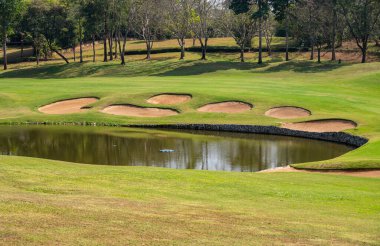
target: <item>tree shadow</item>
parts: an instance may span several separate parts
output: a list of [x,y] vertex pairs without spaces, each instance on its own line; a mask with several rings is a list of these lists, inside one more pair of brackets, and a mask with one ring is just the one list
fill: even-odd
[[340,64],[336,62],[329,62],[331,61],[319,63],[312,61],[289,61],[287,62],[282,62],[276,65],[273,65],[268,68],[264,70],[258,70],[253,72],[258,73],[271,73],[287,71],[291,71],[299,73],[314,73],[327,72],[335,70],[343,67],[349,64],[344,63]]
[[124,66],[116,62],[110,63],[98,63],[86,62],[82,64],[77,63],[63,64],[48,64],[37,67],[32,67],[8,71],[0,73],[0,78],[39,78],[43,79],[54,78],[96,77],[126,77],[149,76],[187,76],[207,74],[221,71],[234,70],[265,74],[266,73],[273,73],[287,71],[293,71],[297,73],[315,73],[331,71],[342,67],[348,65],[329,62],[319,63],[308,61],[293,61],[285,62],[277,60],[273,60],[260,65],[254,62],[241,63],[235,59],[230,60],[218,61],[182,60],[174,60],[169,57],[158,57],[149,61],[143,59],[130,61]]
[[180,66],[176,68],[153,75],[156,76],[184,76],[199,75],[221,71],[232,70],[241,70],[248,71],[268,66],[268,64],[264,64],[258,65],[259,64],[249,62],[245,63],[238,62],[222,61],[196,61],[191,63],[184,66]]

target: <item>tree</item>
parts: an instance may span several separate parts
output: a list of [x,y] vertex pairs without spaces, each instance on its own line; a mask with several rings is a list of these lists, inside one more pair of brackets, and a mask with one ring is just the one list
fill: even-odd
[[269,4],[268,0],[255,0],[255,2],[257,5],[257,11],[253,13],[252,18],[258,20],[258,25],[259,33],[258,31],[259,41],[259,51],[258,64],[262,64],[263,63],[262,48],[263,28],[263,23],[265,18],[267,18],[269,11]]
[[255,32],[256,21],[252,18],[252,14],[255,10],[256,6],[245,0],[246,5],[241,1],[232,0],[234,1],[227,2],[227,7],[228,9],[225,14],[221,18],[226,33],[232,36],[240,49],[240,58],[241,62],[245,62],[245,49],[247,48],[247,44],[251,43]]
[[355,39],[357,45],[360,49],[362,53],[362,63],[366,63],[367,57],[368,43],[371,37],[371,36],[378,27],[380,18],[380,0],[338,0],[338,4],[341,12],[345,19],[347,25],[353,38]]
[[68,20],[72,22],[75,29],[73,30],[74,36],[72,39],[73,40],[73,44],[74,58],[75,60],[75,47],[76,49],[77,40],[79,40],[80,58],[80,63],[83,63],[83,49],[84,27],[84,22],[85,20],[84,15],[81,10],[81,6],[85,5],[84,4],[84,0],[66,0],[67,2],[67,8],[69,9]]
[[131,0],[117,0],[117,2],[118,8],[117,8],[115,13],[116,29],[116,33],[115,33],[120,54],[121,61],[121,65],[125,65],[125,57],[126,51],[127,37],[130,32],[132,28],[131,26],[133,22],[133,19],[137,13],[136,12],[136,8],[134,8],[133,1]]
[[217,0],[195,0],[194,5],[194,10],[192,14],[192,29],[200,43],[202,52],[201,60],[206,60],[206,56],[208,45],[208,41],[213,31],[212,26],[213,26],[213,22],[215,15],[214,11],[216,6],[219,1]]
[[96,60],[96,50],[95,46],[96,38],[101,33],[103,20],[103,13],[102,4],[99,3],[100,0],[85,0],[83,4],[81,6],[80,12],[84,19],[84,29],[86,34],[90,37],[92,41],[93,57],[93,62],[97,61]]
[[140,0],[136,0],[134,3],[136,10],[136,15],[134,26],[136,33],[145,41],[147,54],[145,59],[150,60],[151,58],[151,52],[153,48],[154,43],[157,38],[162,30],[163,18],[164,17],[162,13],[164,9],[163,1]]
[[276,28],[276,23],[274,17],[272,13],[268,13],[268,16],[264,19],[263,26],[263,34],[265,38],[267,48],[268,56],[271,56],[272,54],[272,50],[271,46],[275,32]]
[[185,44],[186,46],[185,39],[189,35],[191,26],[192,16],[194,9],[192,8],[194,0],[169,0],[167,2],[169,11],[167,12],[168,28],[172,35],[176,38],[181,50],[180,57],[181,61],[185,56]]
[[3,66],[5,71],[7,68],[7,42],[8,34],[14,26],[18,16],[19,15],[23,5],[23,0],[0,0],[0,25],[3,44],[2,42],[3,54]]
[[285,27],[285,32],[286,40],[285,38],[286,46],[286,51],[285,60],[289,62],[289,29],[291,14],[291,10],[294,6],[295,2],[295,0],[271,0],[271,3],[272,9],[275,15],[275,19],[279,22],[280,22],[284,23]]

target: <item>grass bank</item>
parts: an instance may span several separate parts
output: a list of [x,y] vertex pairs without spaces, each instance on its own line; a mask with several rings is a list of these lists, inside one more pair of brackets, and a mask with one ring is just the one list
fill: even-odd
[[331,175],[296,173],[273,173],[269,174],[210,172],[139,167],[117,167],[84,165],[28,158],[0,156],[0,238],[3,243],[18,245],[39,245],[43,244],[78,245],[121,245],[195,245],[200,244],[223,245],[281,245],[288,244],[321,245],[331,244],[340,245],[377,245],[380,230],[379,179],[358,178]]

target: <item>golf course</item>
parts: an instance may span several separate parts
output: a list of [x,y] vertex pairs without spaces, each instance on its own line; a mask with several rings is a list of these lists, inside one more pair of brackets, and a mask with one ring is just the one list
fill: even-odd
[[[238,63],[236,54],[209,54],[208,61],[199,61],[199,53],[188,53],[185,61],[178,61],[177,53],[155,54],[149,62],[139,55],[128,56],[126,65],[121,67],[118,62],[71,64],[65,65],[59,62],[50,62],[37,67],[33,64],[11,65],[11,69],[0,73],[0,122],[4,127],[33,124],[59,125],[94,130],[99,126],[121,127],[129,126],[192,124],[248,125],[285,127],[300,122],[335,120],[355,123],[343,132],[368,139],[366,144],[336,158],[314,162],[299,163],[291,166],[298,169],[313,169],[313,172],[239,172],[190,170],[153,167],[93,165],[8,155],[0,156],[0,239],[8,245],[43,244],[89,245],[95,243],[101,245],[197,245],[201,244],[220,245],[285,245],[289,244],[310,245],[378,245],[380,235],[380,181],[378,174],[355,177],[355,170],[369,172],[380,169],[380,62],[363,64],[323,62],[318,63],[301,59],[285,62],[279,56],[270,58],[261,66],[254,62]],[[130,111],[124,108],[132,106],[141,109],[147,108],[170,110],[176,114],[147,116],[147,112],[134,109]],[[294,117],[285,117],[288,113],[278,113],[277,108],[285,106],[300,109]],[[224,107],[212,105],[221,102],[238,102],[229,106],[227,112],[211,112]],[[165,134],[165,130],[156,129],[157,134]],[[105,111],[112,105],[122,107]],[[328,169],[342,172],[322,172]],[[74,112],[67,111],[67,104]],[[349,170],[349,175],[341,175]]]
[[380,246],[380,0],[0,0],[0,246],[102,245],[197,246],[268,246],[299,245]]

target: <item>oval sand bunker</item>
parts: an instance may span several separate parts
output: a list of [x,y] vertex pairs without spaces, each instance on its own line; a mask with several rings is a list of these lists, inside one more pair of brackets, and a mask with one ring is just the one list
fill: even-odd
[[276,107],[269,110],[265,113],[265,115],[271,117],[281,119],[290,119],[307,117],[311,115],[311,112],[308,110],[303,108],[291,106],[284,106],[280,107]]
[[225,113],[239,113],[251,110],[253,106],[247,103],[234,101],[230,101],[232,102],[224,102],[208,104],[199,108],[198,111],[201,112],[206,112]]
[[112,105],[103,109],[101,112],[108,114],[123,116],[142,117],[161,117],[177,115],[179,113],[176,111],[171,109],[149,108],[141,107],[133,105]]
[[60,101],[40,107],[38,110],[43,113],[48,114],[66,114],[79,113],[85,111],[89,109],[89,108],[85,106],[96,102],[100,99],[94,97],[91,97],[87,98],[81,98],[64,100]]
[[161,94],[152,97],[147,100],[148,103],[153,104],[162,104],[171,105],[184,103],[190,101],[192,98],[192,96],[188,94]]
[[311,121],[296,123],[286,123],[282,124],[282,127],[285,128],[293,130],[303,131],[310,132],[320,132],[318,133],[327,132],[338,132],[350,129],[353,129],[357,127],[357,124],[354,122],[349,120],[337,119],[333,119],[329,120],[321,120]]

